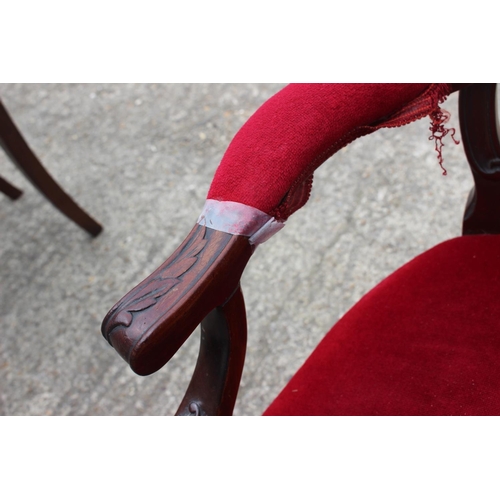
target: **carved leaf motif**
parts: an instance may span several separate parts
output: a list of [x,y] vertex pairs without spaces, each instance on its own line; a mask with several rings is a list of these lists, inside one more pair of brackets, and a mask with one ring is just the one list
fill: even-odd
[[160,279],[164,280],[167,279],[177,278],[183,274],[191,268],[196,262],[198,258],[183,258],[174,262],[163,271],[160,276]]
[[207,242],[204,238],[206,228],[202,229],[191,243],[178,258],[161,273],[161,279],[172,278],[178,278],[188,270],[196,263],[198,254],[203,250]]
[[142,290],[143,294],[139,297],[130,303],[130,304],[126,309],[131,312],[135,312],[143,310],[155,304],[160,297],[164,295],[181,280],[176,279],[170,279],[166,280],[153,280],[147,288],[151,288],[151,290]]
[[192,257],[196,256],[202,251],[205,246],[207,242],[207,240],[203,239],[204,231],[200,231],[200,236],[199,234],[195,240],[194,240],[192,244],[187,250],[186,258],[187,257]]
[[112,329],[117,326],[120,325],[127,327],[132,323],[133,318],[131,313],[125,310],[121,310],[116,314],[114,315],[109,324],[109,328]]
[[177,284],[181,282],[180,276],[192,268],[197,261],[199,253],[203,250],[207,242],[204,238],[205,232],[205,227],[198,234],[192,242],[177,259],[165,268],[157,277],[153,278],[147,285],[136,292],[136,294],[132,294],[110,321],[110,327],[113,328],[118,325],[129,327],[133,320],[132,312],[137,312],[145,310],[156,304],[161,297],[165,295]]

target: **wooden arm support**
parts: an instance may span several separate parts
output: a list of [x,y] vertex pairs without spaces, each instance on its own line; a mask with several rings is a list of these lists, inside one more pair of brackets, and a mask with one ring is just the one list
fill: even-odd
[[160,369],[177,351],[206,316],[221,305],[219,312],[211,315],[224,314],[224,306],[228,300],[239,296],[239,279],[253,251],[247,237],[228,234],[196,224],[188,236],[174,254],[155,271],[120,300],[105,317],[102,324],[102,334],[138,375],[148,375]]
[[246,317],[243,295],[239,286],[226,303],[215,309],[205,317],[201,324],[201,339],[199,356],[192,379],[182,402],[176,414],[182,416],[221,415],[230,416],[233,411],[239,387],[245,359],[247,334]]

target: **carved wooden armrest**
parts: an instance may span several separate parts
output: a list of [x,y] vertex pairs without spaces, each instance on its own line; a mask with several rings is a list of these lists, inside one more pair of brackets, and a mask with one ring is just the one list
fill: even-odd
[[203,319],[215,308],[224,304],[238,288],[241,275],[253,251],[247,237],[232,235],[196,224],[179,248],[153,273],[128,293],[109,311],[102,323],[102,334],[138,375],[148,375],[160,369],[177,351]]
[[247,237],[233,235],[196,224],[179,248],[159,268],[122,298],[109,312],[104,319],[101,327],[103,335],[138,375],[148,375],[158,370],[169,361],[200,323],[202,327],[200,354],[191,383],[177,414],[192,415],[231,415],[234,405],[242,372],[246,347],[246,318],[243,298],[239,283],[241,275],[254,249]]

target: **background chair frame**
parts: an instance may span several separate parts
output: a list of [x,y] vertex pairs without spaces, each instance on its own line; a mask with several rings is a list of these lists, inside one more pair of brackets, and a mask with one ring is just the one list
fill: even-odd
[[[33,185],[59,210],[67,217],[95,238],[102,230],[102,226],[77,205],[75,201],[61,188],[44,167],[28,145],[0,100],[0,145],[12,161]],[[14,201],[22,195],[21,191],[0,176],[0,190]]]

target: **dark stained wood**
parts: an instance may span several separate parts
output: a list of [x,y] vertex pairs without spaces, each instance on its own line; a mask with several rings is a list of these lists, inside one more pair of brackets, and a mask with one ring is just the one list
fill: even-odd
[[97,236],[102,230],[102,226],[81,209],[67,193],[66,194],[45,169],[28,145],[15,125],[1,101],[0,102],[0,144],[14,163],[37,189],[57,208],[70,219],[93,236]]
[[7,181],[1,177],[0,178],[0,192],[2,192],[6,195],[13,200],[15,200],[19,198],[23,193],[22,191],[18,189]]
[[102,333],[107,340],[128,363],[135,372],[141,375],[148,375],[160,369],[177,351],[201,322],[211,311],[225,303],[238,286],[241,275],[253,251],[247,237],[231,235],[196,224],[191,232],[173,255],[148,277],[127,294],[109,311],[102,323]]
[[463,234],[500,234],[500,147],[498,119],[498,112],[496,102],[496,84],[488,84],[474,84],[460,91],[459,106],[461,133],[465,151],[472,171],[475,185],[470,194],[466,207],[463,224]]
[[182,416],[228,416],[232,415],[239,387],[245,359],[247,335],[246,315],[244,301],[240,286],[236,290],[225,304],[215,309],[205,317],[201,324],[201,331],[200,352],[193,376],[184,398],[176,414]]

